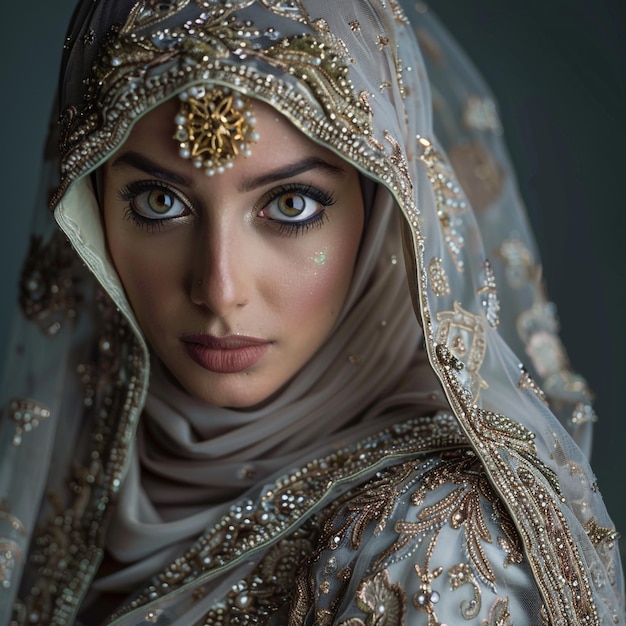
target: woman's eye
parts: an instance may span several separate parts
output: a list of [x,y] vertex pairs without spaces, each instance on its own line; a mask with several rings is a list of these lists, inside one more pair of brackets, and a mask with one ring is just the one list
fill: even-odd
[[308,194],[301,191],[283,191],[267,203],[262,212],[262,216],[277,221],[299,222],[308,220],[312,218],[327,206],[332,203],[331,199],[318,197],[320,193],[312,194]]
[[129,216],[145,222],[171,219],[190,214],[190,203],[176,191],[150,181],[138,181],[130,184],[119,191],[119,198],[128,203]]
[[159,219],[179,217],[188,213],[188,209],[184,202],[171,192],[163,189],[152,189],[137,194],[131,201],[132,208],[143,217],[150,219]]

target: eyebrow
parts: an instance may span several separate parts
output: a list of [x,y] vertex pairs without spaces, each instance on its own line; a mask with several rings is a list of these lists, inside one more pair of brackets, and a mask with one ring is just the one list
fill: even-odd
[[250,191],[260,187],[299,175],[299,174],[313,170],[322,170],[334,176],[345,176],[346,171],[340,167],[333,165],[318,157],[313,156],[285,166],[273,171],[245,180],[238,186],[238,190],[242,192]]
[[134,151],[129,151],[123,153],[113,161],[112,166],[114,168],[128,166],[141,171],[153,177],[165,180],[173,184],[190,187],[192,183],[190,179],[175,172],[163,168],[148,158]]
[[[334,176],[345,176],[346,172],[343,168],[333,165],[318,157],[313,156],[264,174],[244,180],[238,187],[238,191],[247,192],[263,186],[296,176],[302,173],[313,170],[322,170]],[[192,187],[192,180],[175,172],[161,167],[150,159],[135,151],[127,151],[115,159],[112,164],[113,168],[128,166],[139,170],[153,177],[168,181],[173,184]]]

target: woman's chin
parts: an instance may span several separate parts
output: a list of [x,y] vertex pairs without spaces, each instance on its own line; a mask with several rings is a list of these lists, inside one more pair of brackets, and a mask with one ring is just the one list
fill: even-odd
[[197,401],[213,406],[240,411],[255,411],[264,408],[277,398],[283,391],[289,382],[278,385],[271,385],[259,380],[260,377],[253,374],[231,374],[211,375],[211,380],[182,380],[178,377],[165,365],[161,362],[164,372],[171,383]]

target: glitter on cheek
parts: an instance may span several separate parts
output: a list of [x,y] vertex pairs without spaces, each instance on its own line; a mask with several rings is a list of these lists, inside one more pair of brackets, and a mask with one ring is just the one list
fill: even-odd
[[325,265],[327,260],[327,252],[325,251],[319,251],[314,254],[312,258],[313,262],[318,265],[321,266]]

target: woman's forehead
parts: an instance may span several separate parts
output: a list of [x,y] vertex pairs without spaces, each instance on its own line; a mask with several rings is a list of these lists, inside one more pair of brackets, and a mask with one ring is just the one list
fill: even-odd
[[[310,170],[318,169],[336,176],[353,168],[338,155],[312,140],[299,130],[285,117],[268,104],[255,99],[249,99],[251,109],[254,113],[254,128],[258,136],[255,142],[249,145],[249,154],[240,154],[232,160],[232,166],[214,175],[218,177],[226,176],[239,181],[238,187],[245,187],[244,180],[254,180],[268,171],[278,172],[290,166],[295,174],[306,167]],[[201,183],[207,178],[204,169],[195,165],[190,159],[181,157],[179,144],[176,137],[176,118],[179,105],[177,98],[172,98],[147,113],[135,123],[126,141],[108,161],[108,167],[129,166],[146,170],[159,166],[176,175],[191,186],[194,181]],[[212,134],[227,133],[227,128],[208,128],[208,142],[216,139]]]

